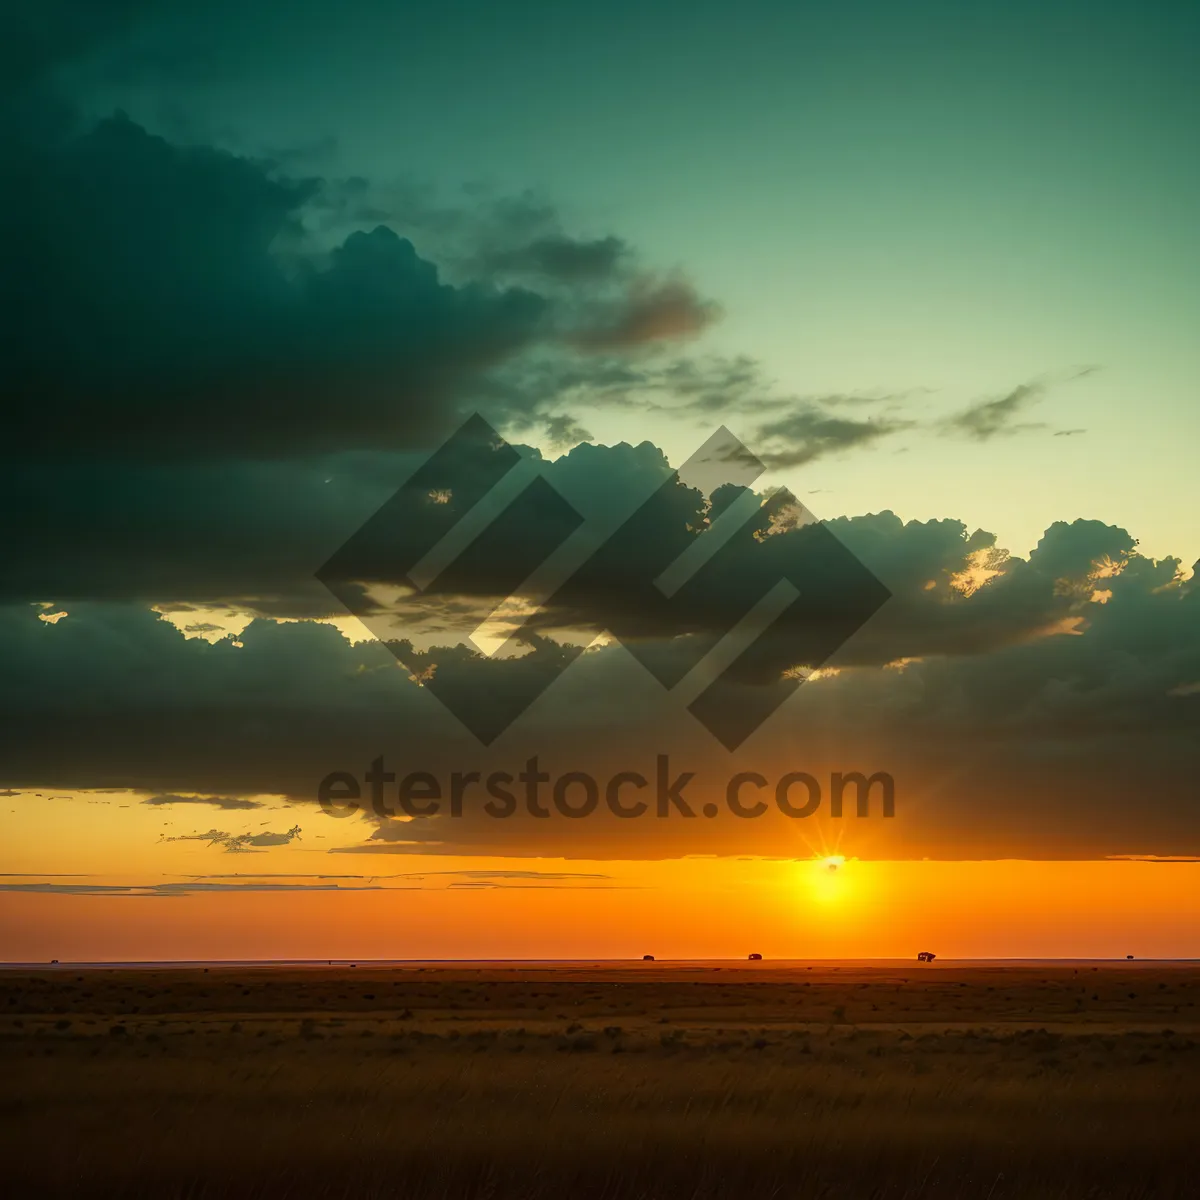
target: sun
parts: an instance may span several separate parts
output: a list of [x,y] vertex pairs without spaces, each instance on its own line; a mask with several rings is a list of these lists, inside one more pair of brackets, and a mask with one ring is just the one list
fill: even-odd
[[810,902],[823,907],[833,905],[842,907],[854,892],[854,872],[848,868],[845,856],[838,854],[816,854],[800,863],[803,892]]

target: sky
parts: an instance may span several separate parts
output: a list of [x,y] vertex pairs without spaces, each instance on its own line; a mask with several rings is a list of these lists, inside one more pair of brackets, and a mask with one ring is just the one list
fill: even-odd
[[[1184,3],[782,4],[438,5],[59,1],[5,17],[1,141],[8,292],[0,498],[6,549],[0,600],[0,959],[482,956],[741,955],[747,937],[771,957],[908,956],[933,937],[948,955],[1199,955],[1200,835],[1200,532],[1196,478],[1200,208],[1200,16]],[[316,793],[330,772],[364,778],[377,757],[395,774],[519,773],[534,756],[551,776],[588,775],[687,773],[692,817],[490,817],[468,802],[461,817],[322,812]],[[834,772],[892,778],[896,813],[830,816]],[[697,678],[784,580],[790,605],[710,688]],[[802,771],[825,789],[815,818],[779,813],[775,784]],[[720,548],[668,600],[645,584],[704,539]],[[772,809],[759,819],[730,812],[728,782],[741,773]],[[421,587],[412,575],[457,527],[461,545]],[[506,600],[493,657],[470,636]]]

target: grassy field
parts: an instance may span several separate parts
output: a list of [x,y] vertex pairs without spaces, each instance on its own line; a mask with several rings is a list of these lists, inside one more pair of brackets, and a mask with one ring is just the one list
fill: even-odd
[[1146,963],[1003,966],[712,963],[572,966],[449,966],[2,970],[0,981],[0,1169],[17,1196],[457,1198],[793,1197],[1194,1197],[1200,1194],[1200,968]]

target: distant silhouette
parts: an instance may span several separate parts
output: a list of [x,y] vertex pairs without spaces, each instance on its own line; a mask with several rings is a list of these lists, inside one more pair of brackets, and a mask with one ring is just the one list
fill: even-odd
[[655,956],[647,954],[643,956],[643,961],[655,961]]
[[762,955],[759,953],[751,953],[749,956],[749,960],[753,961],[757,961],[762,960]]
[[1130,954],[1126,956],[1127,961],[1128,960],[1132,960],[1134,959],[1134,955]]
[[917,958],[919,962],[933,962],[936,956],[933,952],[924,951],[918,953]]

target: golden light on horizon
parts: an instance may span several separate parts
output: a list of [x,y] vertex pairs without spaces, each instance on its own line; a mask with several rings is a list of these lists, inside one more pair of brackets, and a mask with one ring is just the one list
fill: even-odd
[[820,854],[801,862],[806,894],[806,899],[822,907],[837,905],[842,906],[853,896],[854,888],[853,872],[847,871],[845,855],[837,854]]

